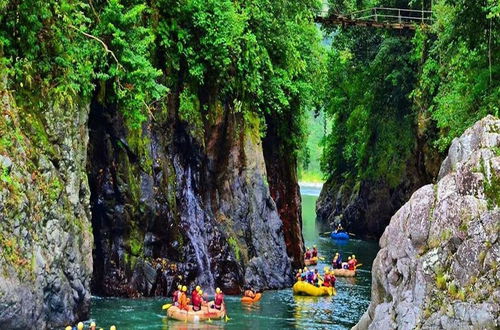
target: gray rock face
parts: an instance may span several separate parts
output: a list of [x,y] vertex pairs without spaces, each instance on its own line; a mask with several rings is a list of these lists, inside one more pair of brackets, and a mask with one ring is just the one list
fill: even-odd
[[500,325],[500,277],[498,271],[500,260],[500,209],[499,205],[500,191],[500,120],[489,115],[471,127],[459,138],[454,140],[448,155],[441,167],[438,184],[426,185],[415,192],[407,203],[394,215],[380,240],[381,248],[373,264],[372,299],[368,310],[353,329],[437,329],[497,329]]
[[88,107],[84,107],[52,104],[44,109],[24,109],[16,106],[10,93],[0,87],[0,108],[2,115],[0,122],[0,329],[40,329],[63,326],[88,316],[90,301],[90,282],[92,271],[92,236],[90,224],[89,191],[85,170],[86,156]]
[[91,201],[95,239],[93,289],[97,295],[140,296],[169,295],[180,283],[192,286],[199,284],[209,292],[218,286],[226,293],[239,294],[246,283],[260,289],[282,288],[292,283],[291,265],[286,248],[282,222],[266,182],[266,170],[258,127],[247,127],[241,116],[228,115],[230,110],[219,105],[218,117],[205,124],[202,136],[196,134],[189,125],[175,116],[176,108],[170,108],[167,115],[143,126],[142,148],[133,144],[135,137],[125,129],[120,114],[96,105],[90,116],[89,177],[92,194]]

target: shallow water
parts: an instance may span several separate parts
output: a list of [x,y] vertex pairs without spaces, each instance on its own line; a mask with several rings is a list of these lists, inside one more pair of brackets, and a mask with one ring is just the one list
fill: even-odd
[[233,296],[225,298],[230,319],[228,322],[218,321],[196,325],[166,319],[165,314],[160,308],[167,300],[158,298],[140,299],[104,298],[96,297],[92,298],[91,319],[96,321],[98,326],[109,329],[110,325],[115,324],[119,330],[128,329],[271,329],[297,328],[306,329],[346,329],[351,327],[357,322],[368,306],[370,298],[371,276],[370,270],[372,262],[378,250],[378,243],[351,239],[347,242],[335,242],[329,238],[322,238],[318,236],[315,224],[315,204],[320,188],[308,187],[302,190],[303,206],[303,234],[307,246],[317,245],[320,255],[326,257],[325,261],[319,263],[318,267],[321,271],[336,251],[340,251],[344,254],[356,254],[356,258],[363,264],[356,278],[338,278],[337,283],[337,295],[333,297],[294,297],[291,289],[265,292],[260,302],[250,305],[244,305],[240,303],[240,297]]

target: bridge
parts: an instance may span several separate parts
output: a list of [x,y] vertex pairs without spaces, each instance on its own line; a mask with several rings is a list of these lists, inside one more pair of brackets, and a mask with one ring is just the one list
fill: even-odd
[[344,15],[339,13],[335,13],[330,10],[327,3],[323,3],[322,9],[315,18],[315,21],[323,25],[360,26],[378,28],[382,28],[404,30],[402,29],[414,30],[419,26],[427,26],[432,24],[433,18],[431,10],[423,10],[392,8],[378,7],[357,11]]

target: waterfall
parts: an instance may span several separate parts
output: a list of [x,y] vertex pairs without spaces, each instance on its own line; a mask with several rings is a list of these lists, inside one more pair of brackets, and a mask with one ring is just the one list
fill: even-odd
[[197,278],[196,283],[202,287],[206,293],[212,294],[215,289],[214,277],[210,265],[210,260],[208,250],[209,241],[206,232],[207,225],[205,221],[205,214],[199,200],[195,193],[193,185],[193,173],[189,164],[185,170],[176,161],[174,163],[177,173],[184,173],[183,177],[178,177],[179,181],[183,181],[179,186],[185,207],[181,214],[181,222],[187,226],[186,234],[189,239],[194,251],[199,271]]

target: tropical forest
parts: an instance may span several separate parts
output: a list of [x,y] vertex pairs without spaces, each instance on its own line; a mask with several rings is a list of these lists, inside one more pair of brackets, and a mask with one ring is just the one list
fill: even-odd
[[0,0],[0,329],[120,329],[499,329],[500,317],[500,0]]

